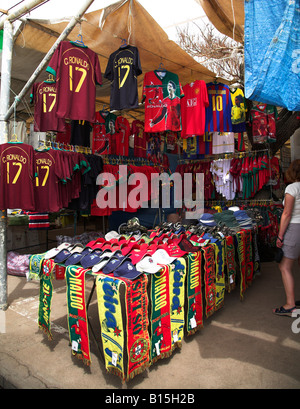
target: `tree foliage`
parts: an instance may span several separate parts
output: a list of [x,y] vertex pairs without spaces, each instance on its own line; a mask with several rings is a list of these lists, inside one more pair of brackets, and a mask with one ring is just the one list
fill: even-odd
[[232,83],[243,85],[244,81],[243,56],[243,46],[226,36],[221,34],[209,23],[200,25],[194,22],[193,21],[192,26],[188,25],[182,28],[177,27],[178,43],[188,54],[192,56],[200,63],[215,73],[217,78],[218,77],[226,79]]

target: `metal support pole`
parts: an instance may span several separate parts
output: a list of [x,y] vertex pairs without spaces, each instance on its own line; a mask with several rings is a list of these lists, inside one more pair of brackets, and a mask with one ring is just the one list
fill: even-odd
[[[6,20],[4,24],[3,49],[2,54],[1,79],[0,108],[0,143],[2,144],[8,142],[8,123],[4,119],[5,114],[9,106],[10,100],[11,73],[13,40],[13,29],[11,21]],[[0,251],[0,310],[6,310],[8,306],[7,301],[7,242],[6,238],[7,234],[7,211],[0,209],[0,244],[1,242]]]
[[[4,23],[3,49],[2,54],[1,81],[0,108],[0,144],[5,143],[8,139],[8,124],[7,122],[17,105],[25,95],[28,90],[51,57],[61,41],[67,37],[76,24],[84,14],[94,0],[87,0],[84,4],[73,18],[42,61],[33,74],[10,108],[8,110],[10,99],[11,71],[13,43],[13,33],[11,21],[6,17],[4,22],[0,21],[0,29]],[[6,210],[0,209],[0,240],[1,244],[0,249],[0,310],[5,310],[8,308],[7,297],[7,242],[6,238],[7,234],[7,215]],[[36,3],[42,3],[43,1],[30,2],[31,4]],[[19,17],[16,14],[15,18]],[[29,11],[30,9],[25,10]]]
[[14,102],[7,112],[5,116],[5,120],[8,120],[16,107],[31,87],[38,76],[42,71],[51,58],[59,44],[59,43],[65,39],[79,21],[89,7],[93,2],[95,0],[87,0],[84,4],[80,9],[76,15],[74,15],[67,26],[58,38],[54,44],[43,59],[21,91],[17,97],[16,97]]
[[11,13],[7,13],[9,14],[4,16],[0,19],[0,31],[3,27],[5,21],[8,20],[12,22],[21,16],[25,14],[40,4],[43,3],[49,0],[29,0],[31,1],[27,1],[24,5],[21,1],[22,4],[18,7],[14,8],[14,9]]

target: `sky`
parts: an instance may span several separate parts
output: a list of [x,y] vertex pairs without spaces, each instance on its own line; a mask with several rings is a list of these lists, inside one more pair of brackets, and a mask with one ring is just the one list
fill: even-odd
[[[199,23],[206,16],[199,4],[194,0],[139,0],[140,4],[149,12],[156,21],[166,32],[171,40],[176,40],[176,25],[181,26],[185,25],[187,22],[193,20]],[[47,19],[67,17],[72,15],[72,11],[77,13],[83,0],[51,0],[30,13],[30,17],[35,18],[45,18]],[[94,0],[94,2],[87,11],[88,12],[103,8],[117,1],[115,0]],[[9,9],[12,5],[16,4],[21,0],[1,0],[1,9]]]

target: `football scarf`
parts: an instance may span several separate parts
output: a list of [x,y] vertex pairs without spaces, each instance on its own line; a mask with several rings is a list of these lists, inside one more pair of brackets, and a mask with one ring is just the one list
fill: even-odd
[[246,230],[244,231],[245,237],[245,249],[246,269],[246,284],[247,286],[251,285],[253,279],[253,275],[254,269],[253,263],[252,244],[252,235],[251,230]]
[[209,245],[202,247],[201,250],[203,252],[204,262],[204,277],[205,299],[206,304],[205,311],[207,319],[211,315],[215,312],[216,304],[216,296],[215,273],[215,260],[214,249],[213,245],[209,244]]
[[258,249],[257,238],[258,236],[257,229],[252,233],[253,241],[253,247],[252,245],[253,253],[253,261],[254,265],[253,270],[253,277],[260,274],[260,258]]
[[237,246],[238,256],[240,271],[240,296],[241,300],[243,299],[245,291],[246,291],[246,247],[245,232],[241,231],[236,233]]
[[88,332],[88,324],[85,299],[85,276],[86,270],[82,268],[78,268],[77,266],[68,266],[66,269],[65,274],[67,290],[68,324],[70,341],[73,355],[82,360],[85,365],[90,365],[91,361],[90,354]]
[[215,272],[216,280],[215,284],[216,288],[216,294],[215,311],[219,310],[224,304],[225,286],[225,251],[224,240],[218,240],[213,244],[215,252],[215,268],[216,268]]
[[53,275],[53,271],[55,267],[55,264],[53,260],[45,260],[41,262],[40,281],[40,291],[39,300],[38,321],[38,325],[47,336],[49,340],[52,340],[51,325],[50,321],[51,307],[53,292],[53,287],[52,283]]
[[185,316],[184,305],[186,269],[186,263],[184,258],[177,258],[173,263],[169,265],[170,293],[171,315],[171,327],[172,345],[172,349],[174,349],[181,346],[184,333],[184,328]]
[[127,334],[127,348],[128,364],[126,380],[132,379],[135,375],[142,373],[150,364],[150,339],[148,329],[149,329],[148,310],[148,301],[147,288],[148,280],[146,274],[142,274],[136,279],[132,281],[130,280],[122,279],[126,284],[126,302],[127,324],[126,328]]
[[202,288],[201,265],[201,251],[193,253],[189,253],[186,257],[187,265],[187,276],[186,285],[187,289],[186,291],[187,295],[186,328],[187,335],[190,335],[194,333],[198,330],[203,327],[203,311]]
[[226,267],[227,268],[226,273],[226,289],[229,293],[235,288],[236,284],[235,285],[236,268],[235,255],[235,251],[234,240],[232,236],[226,236],[225,241],[226,241],[225,245],[225,249]]
[[124,367],[124,329],[122,315],[120,293],[120,286],[122,285],[122,281],[100,273],[96,278],[96,285],[100,325],[105,365],[107,372],[114,374],[125,380]]
[[41,253],[43,254],[35,254],[30,256],[29,259],[29,279],[36,280],[40,280],[40,276],[42,269],[42,264],[46,253]]
[[151,274],[150,297],[151,303],[150,323],[151,327],[151,341],[150,360],[151,364],[155,363],[158,360],[170,356],[172,352],[171,324],[170,309],[169,271],[169,266],[165,265],[160,271],[154,274]]

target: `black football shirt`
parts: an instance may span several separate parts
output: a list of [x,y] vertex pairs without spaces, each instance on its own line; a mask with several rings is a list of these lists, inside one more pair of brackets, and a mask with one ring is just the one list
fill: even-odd
[[113,110],[118,110],[132,108],[136,108],[138,104],[137,78],[142,72],[138,49],[130,44],[124,47],[121,47],[110,55],[104,76],[107,79],[111,81],[111,86],[110,109]]

